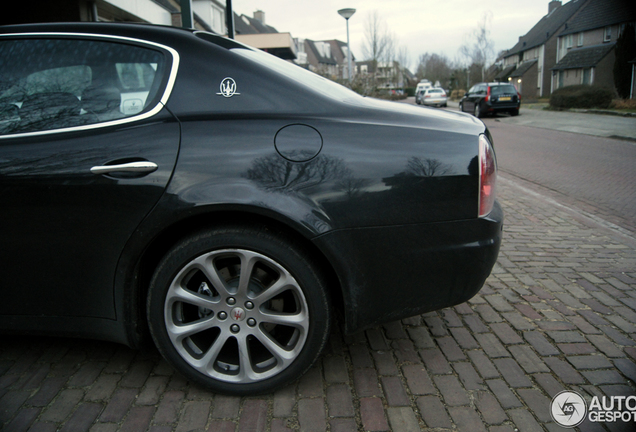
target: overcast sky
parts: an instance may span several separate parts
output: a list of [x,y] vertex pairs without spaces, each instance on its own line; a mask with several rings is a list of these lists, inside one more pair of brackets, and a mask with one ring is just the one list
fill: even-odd
[[331,0],[269,0],[233,0],[232,5],[236,13],[251,16],[258,9],[265,11],[266,24],[273,26],[280,32],[289,32],[295,37],[317,40],[338,39],[346,42],[346,21],[336,11],[343,8],[355,8],[357,13],[349,20],[352,51],[357,60],[363,60],[364,25],[370,12],[377,10],[397,40],[397,46],[406,46],[410,59],[409,67],[414,71],[418,57],[425,52],[444,54],[451,60],[455,59],[467,33],[476,27],[486,11],[492,12],[491,35],[496,53],[504,49],[512,48],[520,36],[528,32],[539,19],[547,14],[549,0]]

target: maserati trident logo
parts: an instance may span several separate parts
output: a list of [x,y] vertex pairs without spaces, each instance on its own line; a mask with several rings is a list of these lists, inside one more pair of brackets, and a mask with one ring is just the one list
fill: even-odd
[[237,308],[239,307],[235,308],[231,311],[231,318],[235,321],[242,321],[245,317],[245,311],[241,308]]
[[223,79],[220,85],[220,92],[217,93],[217,95],[221,95],[225,97],[225,98],[229,98],[235,95],[239,95],[241,94],[236,92],[237,88],[237,85],[234,79],[230,77],[226,77],[228,78]]

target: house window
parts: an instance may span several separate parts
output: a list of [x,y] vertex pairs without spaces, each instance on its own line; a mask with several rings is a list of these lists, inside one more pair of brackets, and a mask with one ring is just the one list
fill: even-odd
[[583,37],[584,33],[583,32],[579,32],[578,35],[577,46],[579,46],[579,47],[583,45]]
[[572,47],[573,45],[573,35],[569,34],[571,35],[567,35],[565,39],[565,48],[568,49]]
[[589,68],[583,70],[582,84],[590,85],[591,83],[591,68]]
[[611,41],[611,26],[606,26],[604,32],[604,42]]
[[211,4],[212,24],[212,28],[215,32],[220,33],[225,33],[225,26],[224,11],[220,8],[215,5]]

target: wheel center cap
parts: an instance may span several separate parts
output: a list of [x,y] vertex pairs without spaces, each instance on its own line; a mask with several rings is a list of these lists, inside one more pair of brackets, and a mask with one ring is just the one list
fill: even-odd
[[238,307],[237,307],[233,309],[232,310],[230,314],[232,320],[237,321],[241,321],[245,319],[246,313],[242,308]]

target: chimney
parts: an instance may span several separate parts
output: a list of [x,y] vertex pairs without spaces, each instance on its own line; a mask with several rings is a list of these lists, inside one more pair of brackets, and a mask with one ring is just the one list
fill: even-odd
[[561,0],[551,0],[548,7],[548,14],[552,13],[555,10],[560,7],[561,7],[562,3]]
[[264,12],[262,10],[258,10],[253,13],[254,19],[255,19],[259,21],[264,25],[265,25],[265,12]]

